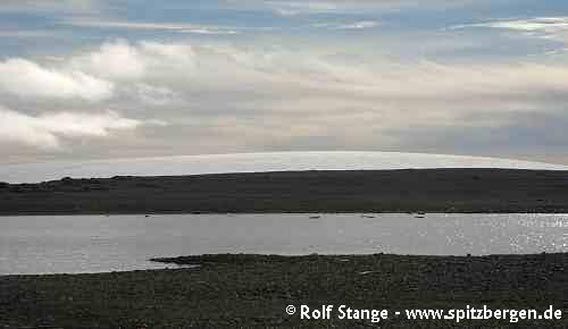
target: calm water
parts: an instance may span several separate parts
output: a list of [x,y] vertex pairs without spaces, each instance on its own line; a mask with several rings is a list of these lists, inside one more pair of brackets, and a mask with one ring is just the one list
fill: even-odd
[[165,266],[146,261],[152,257],[231,252],[292,254],[327,253],[332,254],[375,253],[380,252],[402,254],[442,255],[534,253],[568,251],[568,214],[525,215],[519,214],[427,214],[423,220],[408,214],[380,214],[370,219],[358,214],[323,214],[319,219],[307,214],[264,214],[259,215],[154,215],[149,218],[135,215],[93,216],[48,216],[0,217],[0,274],[31,273],[61,273],[92,272],[160,268]]

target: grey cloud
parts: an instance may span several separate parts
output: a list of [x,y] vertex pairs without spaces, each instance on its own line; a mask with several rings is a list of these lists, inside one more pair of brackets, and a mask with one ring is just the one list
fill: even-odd
[[[171,123],[168,127],[145,125],[129,138],[113,139],[114,133],[96,143],[89,141],[84,149],[65,145],[76,157],[105,157],[122,153],[134,156],[209,153],[316,148],[325,149],[394,150],[398,149],[419,151],[462,147],[464,153],[476,151],[474,145],[490,150],[484,140],[453,139],[457,144],[449,144],[446,134],[453,129],[480,133],[483,129],[497,132],[526,113],[547,113],[551,117],[563,110],[557,106],[566,96],[568,68],[560,64],[541,64],[530,62],[504,64],[494,63],[468,65],[421,62],[400,63],[385,59],[357,64],[347,64],[308,50],[297,52],[280,48],[240,47],[225,45],[144,42],[132,43],[123,41],[108,43],[100,47],[75,53],[64,59],[61,64],[101,79],[107,79],[116,85],[112,98],[96,104],[57,100],[59,105],[67,105],[68,111],[98,111],[104,106],[141,122],[151,122],[155,118]],[[10,106],[18,111],[40,105],[46,115],[59,109],[52,100],[43,102],[12,99]],[[3,154],[14,151],[2,147]],[[512,125],[510,129],[521,129],[520,125]],[[41,114],[26,114],[35,118]]]
[[388,132],[396,142],[395,147],[411,151],[427,151],[462,154],[501,156],[505,154],[514,157],[553,162],[565,162],[568,149],[567,134],[565,128],[568,124],[568,115],[565,111],[566,109],[559,108],[555,111],[532,111],[504,115],[498,120],[500,124],[492,126],[483,125],[457,124],[450,126],[441,126],[434,123],[427,125],[418,124],[402,129],[392,130]]

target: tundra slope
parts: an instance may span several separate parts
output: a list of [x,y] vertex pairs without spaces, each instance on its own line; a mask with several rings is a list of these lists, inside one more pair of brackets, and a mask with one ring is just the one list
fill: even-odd
[[404,212],[415,211],[438,212],[477,212],[481,213],[500,212],[568,212],[568,171],[463,168],[459,169],[430,169],[276,172],[147,177],[117,176],[112,178],[64,179],[34,184],[0,184],[0,215],[51,214],[206,213],[268,213],[291,212]]

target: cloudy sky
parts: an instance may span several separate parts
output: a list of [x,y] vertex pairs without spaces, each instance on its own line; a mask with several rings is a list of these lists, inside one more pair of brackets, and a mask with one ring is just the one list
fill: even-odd
[[75,160],[195,154],[269,151],[337,150],[394,151],[493,156],[537,160],[568,164],[568,1],[560,0],[312,0],[180,0],[158,1],[123,0],[1,0],[0,5],[0,163],[20,163],[53,160]]

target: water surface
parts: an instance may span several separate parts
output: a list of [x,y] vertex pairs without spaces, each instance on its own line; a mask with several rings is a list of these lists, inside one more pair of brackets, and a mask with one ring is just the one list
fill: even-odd
[[36,216],[0,217],[0,274],[33,273],[69,273],[161,268],[166,265],[149,262],[148,258],[209,253],[270,253],[287,255],[317,253],[328,254],[383,253],[430,255],[454,255],[517,254],[568,251],[568,214],[426,214],[424,219],[408,214],[378,214],[370,216],[358,214],[324,214],[320,216],[312,214],[240,214],[236,215],[153,215],[148,218],[142,215],[81,216]]

